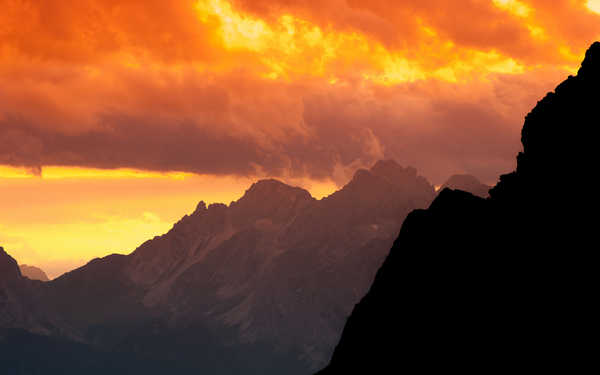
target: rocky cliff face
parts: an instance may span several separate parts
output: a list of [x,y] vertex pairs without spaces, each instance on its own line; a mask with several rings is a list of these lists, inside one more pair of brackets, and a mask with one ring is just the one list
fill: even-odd
[[416,210],[408,216],[390,253],[380,269],[370,290],[355,308],[347,323],[329,366],[319,374],[457,371],[471,373],[523,370],[578,372],[594,363],[595,354],[588,340],[598,333],[596,321],[599,312],[593,297],[597,292],[597,272],[598,258],[591,225],[596,222],[587,214],[594,205],[593,195],[582,194],[581,173],[593,173],[597,159],[591,154],[594,128],[599,124],[596,106],[600,97],[600,43],[595,43],[589,50],[577,76],[570,77],[542,100],[526,118],[522,133],[523,152],[519,154],[517,171],[502,177],[486,200],[464,192],[444,189],[427,210]]
[[[241,199],[228,205],[200,203],[192,214],[183,218],[166,234],[146,242],[128,256],[116,255],[94,260],[85,266],[48,283],[39,283],[33,299],[46,315],[60,317],[55,323],[63,336],[102,350],[164,360],[181,371],[202,371],[213,374],[246,373],[277,374],[304,374],[323,366],[329,358],[354,304],[365,294],[407,214],[414,209],[427,207],[435,196],[434,188],[412,168],[404,168],[391,161],[384,161],[367,170],[360,170],[343,189],[321,200],[316,200],[305,190],[289,186],[275,180],[260,181],[251,186]],[[12,278],[22,280],[17,268]]]

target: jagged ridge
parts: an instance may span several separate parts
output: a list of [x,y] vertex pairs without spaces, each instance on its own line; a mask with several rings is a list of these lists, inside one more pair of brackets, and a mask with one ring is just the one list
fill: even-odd
[[60,318],[52,321],[54,331],[59,331],[60,335],[92,346],[94,350],[143,354],[154,359],[165,359],[190,371],[216,373],[304,374],[323,366],[330,356],[352,307],[366,291],[393,241],[406,214],[416,208],[425,207],[436,197],[433,187],[412,168],[404,168],[392,161],[380,162],[369,170],[362,170],[341,190],[321,200],[315,200],[306,190],[288,186],[276,180],[259,181],[249,188],[241,199],[228,205],[199,203],[192,214],[183,218],[166,234],[146,242],[130,255],[116,255],[94,260],[85,266],[47,283],[40,283],[34,296],[37,310]]
[[589,155],[591,133],[598,122],[597,106],[600,83],[600,43],[596,42],[589,49],[577,76],[569,78],[539,102],[526,118],[522,133],[523,152],[518,155],[516,171],[501,178],[486,200],[463,192],[444,189],[428,210],[416,210],[407,217],[396,241],[369,291],[351,314],[329,366],[319,374],[461,371],[466,373],[512,372],[516,370],[579,372],[594,365],[595,354],[588,340],[598,333],[596,321],[599,311],[591,296],[596,294],[597,257],[587,209],[594,199],[592,194],[582,194],[581,171],[595,171],[596,158]]

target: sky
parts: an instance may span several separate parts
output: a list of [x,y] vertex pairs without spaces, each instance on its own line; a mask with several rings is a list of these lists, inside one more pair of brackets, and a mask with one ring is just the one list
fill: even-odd
[[490,185],[514,168],[523,118],[536,102],[569,74],[575,74],[587,47],[600,37],[600,0],[409,0],[403,1],[381,0],[80,0],[74,3],[56,0],[0,0],[0,244],[20,262],[40,266],[53,278],[100,255],[130,252],[144,241],[167,231],[179,218],[192,212],[199,201],[227,203],[236,199],[258,178],[273,177],[308,189],[318,199],[348,182],[355,170],[389,158],[414,167],[437,186],[454,173],[471,173]]

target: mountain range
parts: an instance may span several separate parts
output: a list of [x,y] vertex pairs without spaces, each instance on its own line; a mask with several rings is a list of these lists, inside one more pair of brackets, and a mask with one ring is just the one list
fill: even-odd
[[[53,368],[59,373],[88,371],[125,373],[132,367],[152,374],[173,371],[182,373],[202,371],[213,374],[258,373],[263,374],[304,374],[316,371],[327,363],[352,308],[366,292],[390,248],[406,215],[415,209],[428,207],[436,195],[434,187],[413,168],[403,168],[392,160],[377,162],[372,168],[359,170],[348,184],[328,197],[317,201],[305,190],[273,180],[262,180],[252,185],[239,200],[228,205],[199,203],[193,213],[185,216],[167,233],[146,242],[129,255],[112,255],[95,260],[48,283],[24,277],[26,268],[20,267],[4,250],[0,254],[0,347],[13,368],[25,367],[31,370]],[[49,354],[37,362],[28,355],[33,349]],[[79,352],[76,363],[70,352]]]
[[527,116],[522,131],[523,151],[518,154],[516,171],[502,176],[487,200],[462,191],[444,189],[427,210],[416,210],[408,215],[397,239],[367,294],[353,310],[329,365],[319,375],[358,373],[421,373],[458,371],[462,373],[541,372],[582,373],[596,367],[593,339],[598,333],[597,275],[598,271],[597,239],[593,233],[595,200],[592,194],[584,194],[582,177],[596,170],[595,139],[592,135],[599,124],[597,106],[600,95],[600,43],[596,42],[590,47],[576,76],[571,76],[543,98]]

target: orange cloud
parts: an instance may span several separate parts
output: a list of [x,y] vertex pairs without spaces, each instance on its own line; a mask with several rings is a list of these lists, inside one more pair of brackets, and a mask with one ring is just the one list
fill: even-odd
[[[596,26],[600,19],[584,1],[492,0],[442,1],[329,0],[324,2],[243,0],[145,1],[83,0],[68,6],[59,1],[0,0],[0,133],[0,164],[40,170],[45,166],[60,166],[110,169],[115,168],[251,176],[262,175],[346,179],[351,170],[383,157],[395,157],[419,166],[428,177],[438,182],[447,174],[474,169],[488,178],[509,167],[518,146],[518,127],[530,103],[558,82],[565,69],[574,70],[585,46],[599,33]],[[503,106],[506,100],[520,110],[506,110]],[[485,149],[476,139],[495,142]],[[527,98],[520,102],[510,101],[510,97]]]
[[587,0],[562,0],[549,2],[541,0],[467,0],[460,1],[428,0],[398,2],[391,0],[333,0],[321,2],[277,0],[233,0],[241,8],[258,15],[274,18],[285,13],[297,14],[322,26],[368,35],[382,42],[391,49],[398,49],[415,58],[421,53],[424,46],[432,41],[428,38],[433,32],[439,40],[450,43],[459,48],[473,48],[486,51],[495,50],[506,56],[529,63],[550,62],[556,63],[565,59],[559,49],[567,45],[581,54],[600,33],[597,26],[600,19],[589,11],[592,7]]

